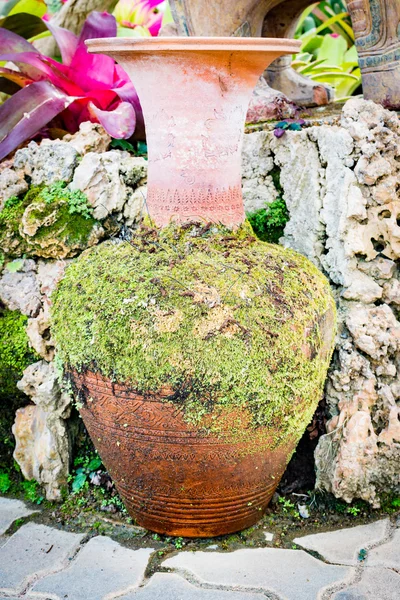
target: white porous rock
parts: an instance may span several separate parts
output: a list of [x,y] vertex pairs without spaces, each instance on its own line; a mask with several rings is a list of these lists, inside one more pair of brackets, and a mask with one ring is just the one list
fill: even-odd
[[16,272],[9,271],[6,265],[0,280],[0,299],[9,310],[18,310],[23,314],[32,317],[37,316],[41,307],[41,296],[36,271],[36,264],[34,260],[30,259],[22,259],[17,262],[21,263]]
[[33,141],[29,143],[27,147],[21,149],[16,152],[14,160],[14,169],[25,176],[30,177],[32,185],[36,185],[43,184],[48,185],[60,181],[71,182],[74,171],[78,163],[78,153],[70,144],[63,141],[53,141],[44,139],[39,145]]
[[[281,242],[304,254],[326,273],[331,282],[338,306],[338,332],[335,351],[326,387],[326,399],[330,416],[327,426],[327,434],[320,438],[315,455],[318,488],[328,491],[349,502],[360,497],[375,506],[379,506],[381,494],[400,491],[400,450],[399,417],[400,391],[400,323],[397,319],[400,302],[400,228],[397,221],[400,214],[400,121],[397,114],[369,101],[353,98],[344,105],[339,125],[330,125],[324,122],[297,132],[288,131],[278,140],[270,130],[246,134],[245,146],[244,190],[248,182],[267,181],[272,172],[280,171],[280,184],[290,215]],[[266,184],[264,192],[269,198],[270,190]],[[263,157],[257,162],[257,151]]]
[[131,226],[142,218],[148,213],[146,200],[147,198],[147,186],[142,185],[135,189],[130,197],[125,204],[123,213],[125,222],[127,226]]
[[256,132],[251,135],[245,136],[242,152],[242,187],[245,210],[246,214],[250,215],[264,208],[276,199],[278,195],[272,177],[267,174],[273,170],[274,164],[270,148],[270,137],[265,135],[264,132]]
[[369,306],[358,303],[350,308],[345,322],[353,338],[355,346],[375,360],[378,360],[390,354],[397,353],[400,349],[400,324],[397,320],[391,308],[385,304],[378,306],[373,305]]
[[62,489],[67,483],[69,460],[69,441],[65,421],[70,413],[70,398],[60,390],[54,364],[43,360],[29,366],[24,372],[22,379],[18,383],[18,388],[29,396],[34,404],[17,410],[13,431],[16,442],[14,457],[19,465],[24,476],[28,479],[34,479],[44,486],[46,493],[46,498],[50,500],[60,500]]
[[9,198],[13,196],[17,196],[28,190],[28,185],[23,176],[22,173],[17,172],[10,168],[5,168],[0,170],[0,213],[4,206],[4,204]]
[[100,124],[88,121],[80,124],[79,131],[74,134],[68,134],[63,137],[63,141],[67,142],[81,155],[87,154],[89,152],[93,152],[102,153],[108,151],[112,139],[111,137]]
[[30,344],[39,355],[47,361],[51,361],[54,359],[55,351],[55,345],[51,335],[50,322],[49,305],[45,302],[37,317],[28,319],[26,331]]
[[89,202],[94,209],[94,218],[99,219],[105,219],[109,214],[123,211],[124,204],[129,201],[133,193],[133,188],[143,182],[147,173],[147,164],[144,159],[130,156],[129,153],[115,150],[99,154],[90,152],[84,156],[74,175],[73,180],[69,187],[73,190],[79,190],[85,193]]
[[71,261],[69,260],[63,260],[47,261],[39,260],[37,266],[37,277],[40,287],[40,291],[49,304],[51,294],[56,287],[59,281],[63,278],[66,268]]

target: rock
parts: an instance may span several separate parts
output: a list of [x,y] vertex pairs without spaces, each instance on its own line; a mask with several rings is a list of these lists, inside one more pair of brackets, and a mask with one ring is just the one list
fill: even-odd
[[0,280],[0,298],[7,308],[11,310],[18,310],[23,314],[32,317],[38,316],[41,306],[41,297],[36,272],[36,265],[34,260],[20,260],[21,266],[17,272],[9,272],[6,267]]
[[94,209],[94,218],[99,219],[105,219],[109,214],[122,211],[125,204],[131,200],[133,193],[133,187],[137,186],[146,177],[147,169],[145,159],[130,156],[129,153],[114,150],[100,154],[92,152],[85,155],[75,172],[73,180],[70,186],[70,190],[79,190],[85,193],[89,202]]
[[124,211],[123,213],[125,222],[127,226],[131,226],[142,218],[148,213],[147,208],[146,200],[147,196],[147,187],[142,185],[135,189],[130,197],[126,202],[124,206]]
[[397,262],[400,257],[400,200],[398,190],[400,175],[400,122],[397,114],[371,102],[353,98],[344,105],[338,126],[323,123],[295,132],[287,131],[282,138],[276,139],[271,131],[265,130],[247,134],[244,145],[243,190],[249,190],[249,204],[259,194],[265,204],[275,199],[275,191],[270,188],[269,177],[279,178],[290,217],[284,231],[283,244],[304,254],[327,274],[334,288],[337,300],[339,331],[334,359],[326,388],[326,397],[330,414],[327,435],[320,438],[316,454],[317,486],[349,502],[355,498],[362,498],[374,505],[379,505],[379,495],[389,492],[398,493],[399,475],[395,465],[400,462],[400,446],[395,406],[400,398],[400,373],[399,322],[396,317],[400,299],[400,287]]
[[13,196],[17,196],[24,192],[28,190],[28,185],[21,173],[18,173],[12,169],[8,168],[0,169],[0,213],[2,209],[6,200]]
[[46,302],[36,318],[29,318],[26,331],[30,344],[39,355],[47,361],[51,361],[54,359],[55,349],[53,340],[51,336],[50,323],[49,307]]
[[246,214],[252,214],[266,207],[266,205],[275,200],[278,194],[273,182],[272,177],[267,174],[273,170],[274,164],[270,149],[270,138],[262,132],[256,132],[251,135],[245,135],[242,153],[242,179],[243,196]]
[[71,212],[68,198],[61,189],[49,202],[42,197],[40,189],[32,187],[28,193],[14,208],[8,219],[0,223],[0,247],[7,256],[18,256],[22,255],[58,259],[73,256],[87,248],[98,243],[105,233],[101,224],[91,217],[83,215],[77,212]]
[[67,142],[73,148],[81,155],[83,155],[92,152],[102,153],[107,151],[110,145],[112,139],[111,137],[100,124],[87,121],[80,124],[79,131],[74,134],[68,134],[63,137],[63,142]]
[[69,468],[69,442],[65,422],[70,413],[70,397],[61,391],[58,382],[54,364],[42,360],[29,366],[24,372],[22,379],[17,384],[18,388],[29,396],[34,404],[17,410],[13,431],[16,441],[14,457],[19,465],[24,476],[28,479],[34,479],[44,486],[47,500],[61,500],[62,489],[66,486]]
[[24,477],[29,480],[34,479],[44,486],[47,500],[61,500],[61,490],[67,486],[68,464],[69,455],[65,440],[67,435],[64,423],[59,418],[56,424],[52,418],[49,424],[48,414],[38,406],[31,405],[17,410],[15,422],[12,429],[16,442],[14,453],[14,458],[20,467]]
[[369,186],[375,184],[377,180],[386,175],[391,175],[391,164],[383,158],[377,157],[371,160],[364,156],[362,156],[356,165],[355,172],[357,179],[361,184],[365,184]]
[[14,168],[21,173],[31,178],[31,183],[34,185],[43,184],[48,185],[60,181],[71,182],[74,171],[78,163],[78,153],[71,144],[61,141],[52,141],[45,138],[39,145],[33,141],[29,143],[27,147],[21,149],[16,152],[14,160]]
[[346,324],[353,338],[355,345],[373,359],[377,360],[389,353],[394,353],[400,349],[400,325],[390,307],[386,305],[376,306],[364,306],[360,304],[356,304],[350,308],[346,320]]
[[37,277],[40,287],[40,291],[46,298],[48,302],[51,295],[57,284],[62,278],[66,268],[70,261],[66,260],[47,261],[39,260],[37,268]]
[[383,299],[386,303],[391,304],[400,305],[400,281],[396,279],[392,279],[391,281],[384,284],[383,289]]

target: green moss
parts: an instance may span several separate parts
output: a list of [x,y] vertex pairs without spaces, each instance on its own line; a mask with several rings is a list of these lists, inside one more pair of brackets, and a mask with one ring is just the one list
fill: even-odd
[[279,239],[283,236],[285,226],[289,219],[289,213],[283,195],[283,190],[280,183],[280,170],[275,168],[270,172],[277,194],[276,199],[264,208],[246,216],[252,226],[255,233],[259,239],[271,243],[279,243]]
[[26,402],[26,397],[20,392],[16,386],[17,381],[21,378],[24,369],[30,364],[41,358],[30,348],[26,330],[27,317],[17,311],[3,310],[0,313],[0,441],[0,466],[10,463],[14,443],[11,428],[15,415],[15,410]]
[[324,349],[324,316],[333,310],[333,301],[326,279],[308,260],[293,251],[256,241],[249,225],[245,224],[235,234],[225,228],[193,225],[184,228],[170,227],[160,231],[142,226],[131,243],[107,242],[85,252],[67,269],[66,276],[53,295],[52,330],[60,356],[67,370],[88,368],[120,382],[125,382],[143,393],[164,389],[168,394],[168,400],[181,406],[188,421],[202,425],[217,434],[229,424],[232,435],[241,436],[245,422],[256,430],[275,426],[280,433],[273,443],[278,444],[288,435],[298,436],[307,424],[321,395],[331,352],[331,338]]
[[15,257],[23,255],[30,256],[39,256],[47,258],[72,256],[87,247],[90,236],[98,223],[92,216],[92,209],[88,204],[86,196],[78,191],[72,191],[67,188],[65,182],[58,182],[50,186],[32,186],[25,196],[21,198],[14,197],[9,199],[0,215],[0,248],[6,256]]
[[21,377],[24,369],[30,364],[39,358],[35,351],[30,348],[28,338],[26,332],[27,317],[23,315],[18,311],[3,310],[0,314],[0,398],[8,397],[16,393],[16,383]]

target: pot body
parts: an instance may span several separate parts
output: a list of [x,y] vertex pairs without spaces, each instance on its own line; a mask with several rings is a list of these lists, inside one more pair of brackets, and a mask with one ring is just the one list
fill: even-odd
[[274,450],[263,447],[250,429],[246,441],[234,441],[227,430],[218,436],[208,435],[185,422],[182,410],[159,395],[145,398],[123,385],[114,384],[99,374],[88,372],[74,375],[74,382],[85,403],[80,411],[87,429],[129,512],[142,527],[164,534],[189,537],[208,537],[230,533],[250,527],[260,519],[277,486],[295,446],[294,440]]

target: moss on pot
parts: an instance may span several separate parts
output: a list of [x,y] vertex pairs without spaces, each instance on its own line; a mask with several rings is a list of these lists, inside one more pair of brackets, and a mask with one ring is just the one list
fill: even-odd
[[183,406],[186,419],[215,433],[224,428],[224,415],[232,414],[232,408],[248,408],[252,428],[257,429],[267,424],[278,428],[277,445],[289,435],[298,436],[307,424],[321,395],[332,349],[332,323],[334,304],[327,280],[306,258],[292,251],[256,240],[247,222],[235,233],[221,227],[192,224],[186,227],[170,226],[160,231],[143,226],[131,242],[106,242],[83,253],[67,270],[65,277],[53,294],[52,327],[60,357],[67,370],[88,369],[99,372],[115,381],[126,383],[142,393],[169,390],[168,400]]

